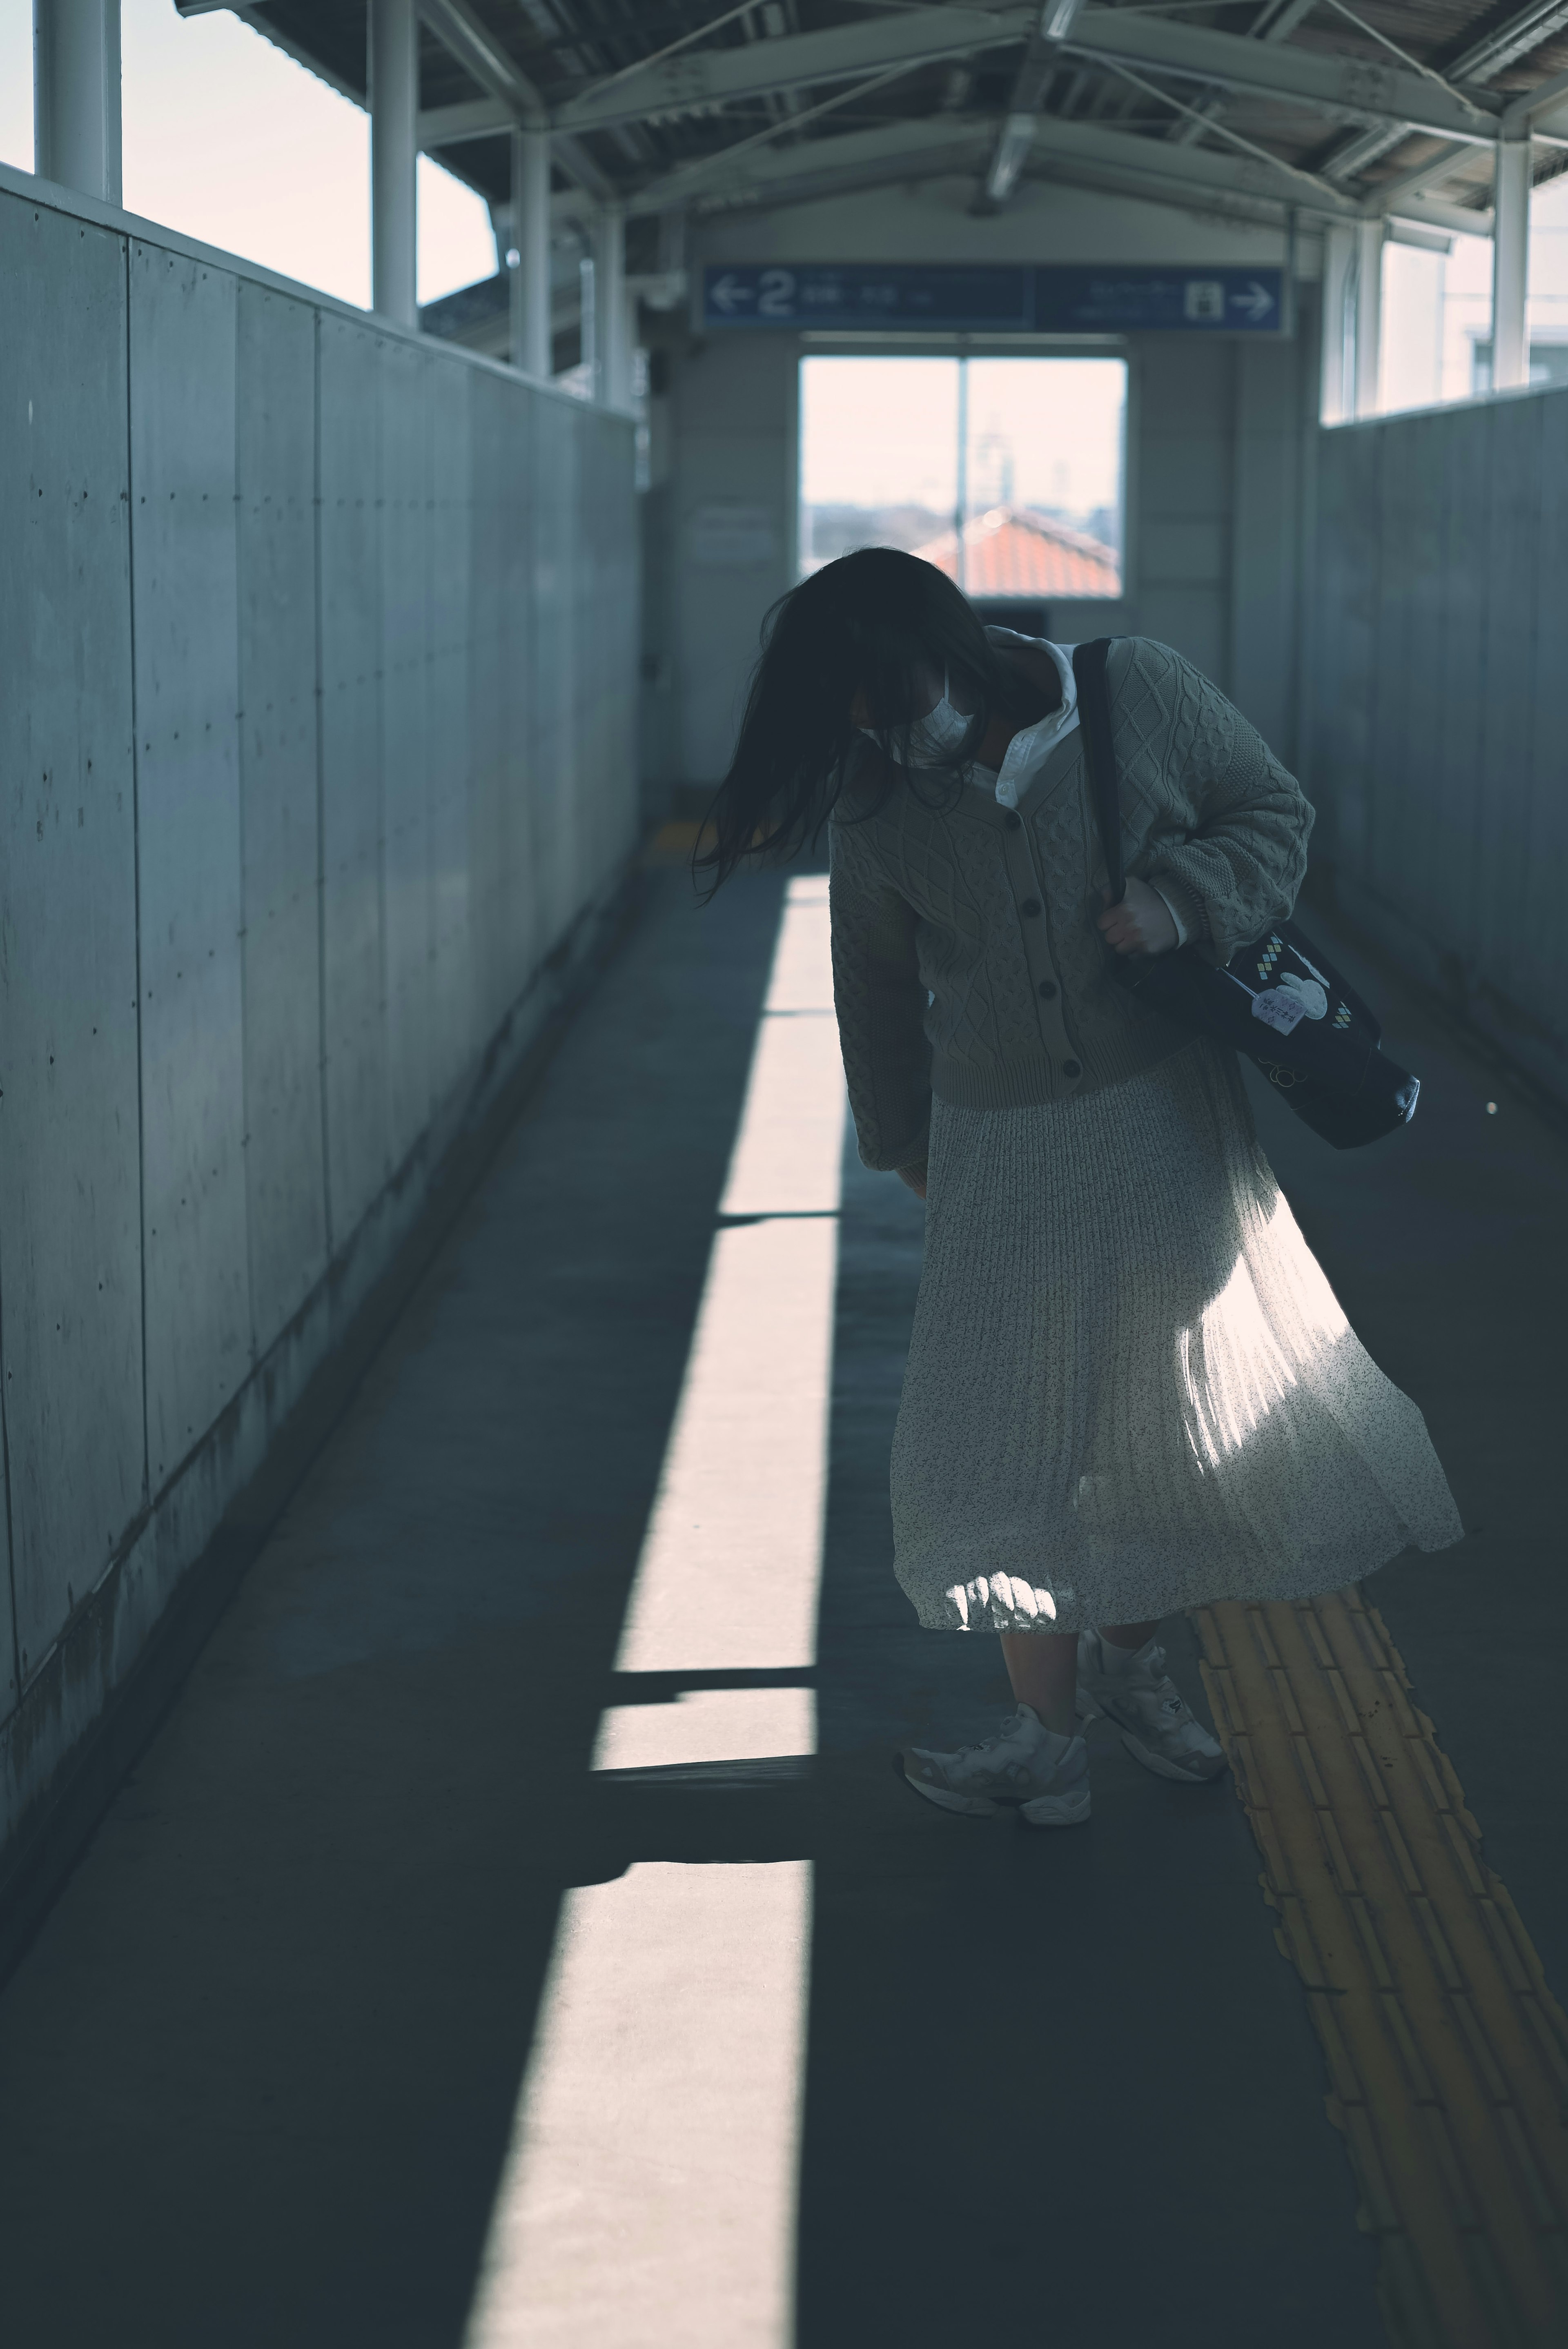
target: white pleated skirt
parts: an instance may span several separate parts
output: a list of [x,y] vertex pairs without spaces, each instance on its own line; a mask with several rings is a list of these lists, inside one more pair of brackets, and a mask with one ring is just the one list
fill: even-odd
[[927,1628],[1044,1631],[1141,1621],[1216,1600],[1304,1599],[1352,1581],[1410,1547],[1439,1550],[1461,1537],[1459,1516],[1418,1409],[1378,1371],[1355,1337],[1262,1156],[1233,1056],[1200,1040],[1129,1082],[1060,1103],[988,1112],[935,1104],[929,1164],[926,1252],[890,1471],[897,1574]]

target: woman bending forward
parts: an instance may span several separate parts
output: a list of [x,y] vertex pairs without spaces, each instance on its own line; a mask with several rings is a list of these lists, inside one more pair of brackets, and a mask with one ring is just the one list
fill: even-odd
[[1113,981],[1113,956],[1163,953],[1189,940],[1217,963],[1293,911],[1313,815],[1298,787],[1237,709],[1178,653],[1147,638],[1118,639],[1108,659],[1127,889],[1110,909],[1065,649],[981,625],[961,591],[932,566],[894,550],[867,549],[828,564],[783,599],[769,626],[706,862],[719,882],[754,847],[790,852],[830,820],[832,935],[837,1019],[860,1155],[927,1199],[925,1257],[890,1469],[896,1574],[926,1628],[998,1634],[1018,1710],[986,1744],[900,1757],[908,1784],[944,1809],[979,1815],[1013,1805],[1034,1825],[1075,1825],[1089,1816],[1088,1763],[1078,1719],[1108,1714],[1137,1758],[1165,1777],[1203,1782],[1224,1768],[1220,1751],[1165,1674],[1159,1619],[1214,1601],[1301,1599],[1358,1578],[1407,1547],[1445,1547],[1462,1529],[1418,1410],[1377,1371],[1351,1330],[1261,1153],[1233,1054],[1181,1029]]

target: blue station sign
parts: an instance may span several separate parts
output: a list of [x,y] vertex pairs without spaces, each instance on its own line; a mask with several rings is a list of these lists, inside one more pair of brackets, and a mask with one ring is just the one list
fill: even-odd
[[966,265],[962,264],[730,264],[707,265],[703,285],[703,322],[710,329],[774,329],[1087,333],[1173,332],[1278,335],[1284,330],[1284,274],[1279,268],[1153,264]]

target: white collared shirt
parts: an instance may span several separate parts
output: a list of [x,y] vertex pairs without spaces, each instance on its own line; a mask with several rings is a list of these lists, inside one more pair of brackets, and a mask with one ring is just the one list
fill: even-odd
[[973,762],[968,771],[975,786],[992,792],[999,804],[1016,810],[1020,797],[1057,745],[1078,727],[1077,689],[1071,657],[1074,647],[1027,637],[1002,627],[990,626],[985,632],[988,640],[1001,650],[1014,643],[1048,654],[1057,669],[1063,690],[1062,705],[1033,726],[1021,730],[1011,741],[1000,771]]
[[[1001,649],[1011,644],[1023,644],[1047,654],[1055,665],[1062,684],[1063,704],[1033,726],[1021,730],[1010,742],[1000,771],[972,761],[966,772],[974,786],[993,794],[998,803],[1012,811],[1055,747],[1079,727],[1077,687],[1071,657],[1075,647],[1024,636],[1002,627],[986,627],[987,640]],[[1149,884],[1166,904],[1175,924],[1178,947],[1185,944],[1189,934],[1179,911],[1154,879]]]

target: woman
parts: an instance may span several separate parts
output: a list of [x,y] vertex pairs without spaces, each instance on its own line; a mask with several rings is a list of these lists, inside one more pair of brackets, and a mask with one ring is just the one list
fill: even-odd
[[891,1464],[896,1573],[925,1627],[998,1633],[1017,1709],[997,1739],[949,1752],[912,1748],[899,1758],[908,1784],[946,1810],[983,1815],[1012,1806],[1034,1826],[1076,1825],[1091,1807],[1081,1719],[1107,1714],[1135,1756],[1166,1778],[1202,1783],[1223,1770],[1223,1754],[1164,1672],[1160,1618],[1215,1600],[1303,1599],[1353,1580],[1409,1546],[1447,1547],[1462,1529],[1420,1415],[1359,1347],[1258,1145],[1234,1056],[1181,1029],[1114,981],[1113,957],[1166,952],[1189,940],[1217,963],[1293,910],[1313,815],[1298,787],[1237,710],[1180,656],[1150,639],[1118,639],[1108,658],[1127,887],[1112,907],[1082,757],[1072,665],[1064,648],[981,626],[961,592],[934,567],[891,549],[864,549],[826,566],[784,598],[771,618],[705,863],[717,886],[749,852],[792,853],[829,823],[836,1007],[860,1154],[928,1200],[926,1253]]

